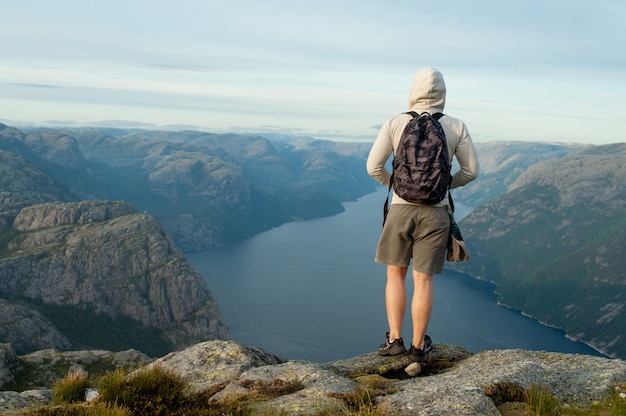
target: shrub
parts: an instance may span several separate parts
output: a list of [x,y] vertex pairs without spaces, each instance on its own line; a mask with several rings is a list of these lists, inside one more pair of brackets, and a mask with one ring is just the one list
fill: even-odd
[[100,396],[107,404],[123,406],[128,409],[132,415],[165,415],[173,409],[177,409],[184,406],[188,399],[187,394],[187,384],[182,377],[172,371],[159,366],[143,368],[126,377],[123,370],[117,370],[101,379],[99,385]]
[[70,371],[64,379],[55,382],[52,387],[52,393],[53,403],[57,404],[66,403],[72,403],[84,401],[86,391],[89,386],[88,376],[80,371]]
[[116,369],[116,370],[102,377],[99,381],[99,393],[101,398],[107,403],[116,403],[120,397],[122,397],[125,386],[125,373],[123,369]]

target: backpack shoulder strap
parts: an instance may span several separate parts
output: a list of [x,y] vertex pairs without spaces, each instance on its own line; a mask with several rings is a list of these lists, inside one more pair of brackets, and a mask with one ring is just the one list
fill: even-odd
[[[436,120],[438,120],[446,114],[444,114],[440,112],[436,112],[438,113],[433,113],[431,116]],[[420,116],[421,115],[414,111],[410,111],[402,113],[411,115],[415,118]],[[423,112],[422,114],[424,114]]]

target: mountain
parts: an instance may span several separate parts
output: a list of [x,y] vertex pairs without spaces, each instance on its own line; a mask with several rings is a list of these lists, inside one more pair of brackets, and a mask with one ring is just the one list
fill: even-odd
[[[158,331],[159,346],[178,344],[204,337],[192,332],[191,326],[181,326],[171,304],[180,293],[158,298],[153,310],[148,306],[129,311],[130,305],[152,305],[154,287],[167,288],[170,283],[164,275],[136,274],[136,265],[127,259],[109,267],[127,283],[149,278],[132,300],[121,294],[105,299],[87,290],[70,266],[81,262],[74,252],[91,264],[107,264],[111,259],[146,258],[150,255],[133,230],[127,243],[121,238],[117,253],[100,260],[88,248],[101,250],[100,240],[108,241],[107,228],[130,220],[123,230],[146,229],[143,238],[159,238],[160,254],[179,259],[179,249],[196,250],[228,244],[289,221],[335,214],[342,210],[341,202],[353,199],[374,190],[377,184],[367,176],[364,166],[371,143],[337,143],[306,138],[269,139],[256,135],[215,134],[200,132],[156,132],[110,129],[17,129],[0,124],[0,261],[8,267],[3,270],[0,308],[19,316],[29,316],[42,337],[61,346],[82,344],[50,321],[49,306],[79,308],[93,319],[126,317]],[[565,329],[570,337],[587,343],[612,356],[626,356],[623,325],[618,318],[624,307],[624,187],[624,144],[589,146],[563,144],[502,142],[476,145],[481,165],[480,177],[466,187],[452,191],[456,201],[477,208],[459,224],[471,253],[471,262],[450,266],[496,284],[501,302],[556,327]],[[112,204],[122,204],[116,217],[104,216],[91,224],[81,223],[80,216],[65,213],[65,222],[42,228],[34,225],[46,222],[48,209],[76,212],[81,201],[102,205],[99,211],[112,209]],[[42,280],[31,286],[12,275],[14,269],[28,275],[27,262],[39,273],[48,268],[72,283],[64,282],[66,293],[38,293],[51,285]],[[80,269],[86,279],[103,279],[100,267]],[[212,311],[212,337],[226,337],[219,330],[221,317]],[[201,319],[194,311],[212,309],[201,302],[183,309],[195,319]],[[72,251],[65,248],[71,240],[85,243]],[[191,270],[186,285],[195,286],[197,275]],[[170,316],[157,322],[146,316]],[[210,294],[205,287],[199,290],[207,300]],[[20,228],[26,216],[29,227]],[[87,231],[96,233],[89,238],[82,235]],[[118,295],[127,302],[114,303]],[[37,238],[41,245],[29,246]],[[181,260],[177,267],[189,267]]]
[[496,284],[500,301],[508,306],[522,311],[549,325],[564,329],[571,338],[587,343],[610,356],[626,357],[626,321],[620,319],[626,305],[626,171],[626,143],[585,147],[570,152],[563,157],[539,162],[531,166],[510,185],[505,193],[477,208],[459,223],[472,257],[469,262],[455,265],[457,269]]
[[540,161],[563,157],[570,152],[584,146],[577,144],[530,142],[518,142],[512,141],[506,142],[494,141],[496,142],[479,143],[475,144],[480,166],[480,173],[477,179],[465,186],[454,190],[453,195],[455,199],[471,207],[477,207],[506,192],[507,188],[523,173],[531,166]]
[[343,210],[342,202],[355,199],[374,190],[376,185],[363,169],[364,155],[371,145],[360,143],[336,143],[302,138],[274,141],[255,135],[216,134],[188,131],[175,132],[105,129],[36,129],[22,130],[0,125],[0,149],[18,154],[67,192],[62,200],[124,200],[134,205],[138,211],[150,213],[160,222],[177,245],[185,251],[216,247],[243,239],[286,222],[337,214]]
[[21,130],[0,124],[0,342],[10,342],[19,353],[51,348],[62,350],[84,348],[120,349],[133,347],[153,356],[209,339],[228,339],[229,333],[216,302],[199,274],[189,266],[178,245],[188,250],[222,245],[288,221],[334,214],[342,210],[341,201],[353,199],[374,189],[374,183],[363,170],[363,155],[368,145],[325,142],[307,138],[272,142],[260,136],[80,129],[49,129]]
[[133,347],[154,357],[208,339],[229,339],[229,334],[216,302],[199,274],[191,268],[183,254],[167,236],[163,229],[152,216],[137,213],[133,207],[122,201],[83,201],[70,203],[53,202],[25,207],[17,214],[10,231],[0,235],[0,340],[11,343],[19,354],[49,348],[62,350],[95,348],[117,350]]

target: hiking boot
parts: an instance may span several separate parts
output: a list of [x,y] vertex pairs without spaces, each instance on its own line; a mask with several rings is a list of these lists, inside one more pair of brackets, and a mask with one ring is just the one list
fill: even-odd
[[425,335],[424,340],[424,346],[421,350],[417,348],[412,345],[411,346],[408,356],[411,361],[421,363],[423,362],[427,354],[431,351],[432,347],[432,343],[431,338],[427,335]]
[[389,340],[389,331],[386,334],[386,339],[385,343],[381,344],[378,351],[378,354],[384,356],[393,356],[405,353],[406,351],[402,338],[398,338],[391,342]]

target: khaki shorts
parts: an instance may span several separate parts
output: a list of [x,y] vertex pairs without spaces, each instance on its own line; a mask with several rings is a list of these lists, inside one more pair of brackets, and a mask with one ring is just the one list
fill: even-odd
[[450,223],[449,215],[446,207],[435,207],[424,205],[392,204],[389,210],[387,218],[379,241],[375,258],[375,262],[407,268],[412,257],[412,268],[416,271],[430,275],[442,273],[446,254]]

